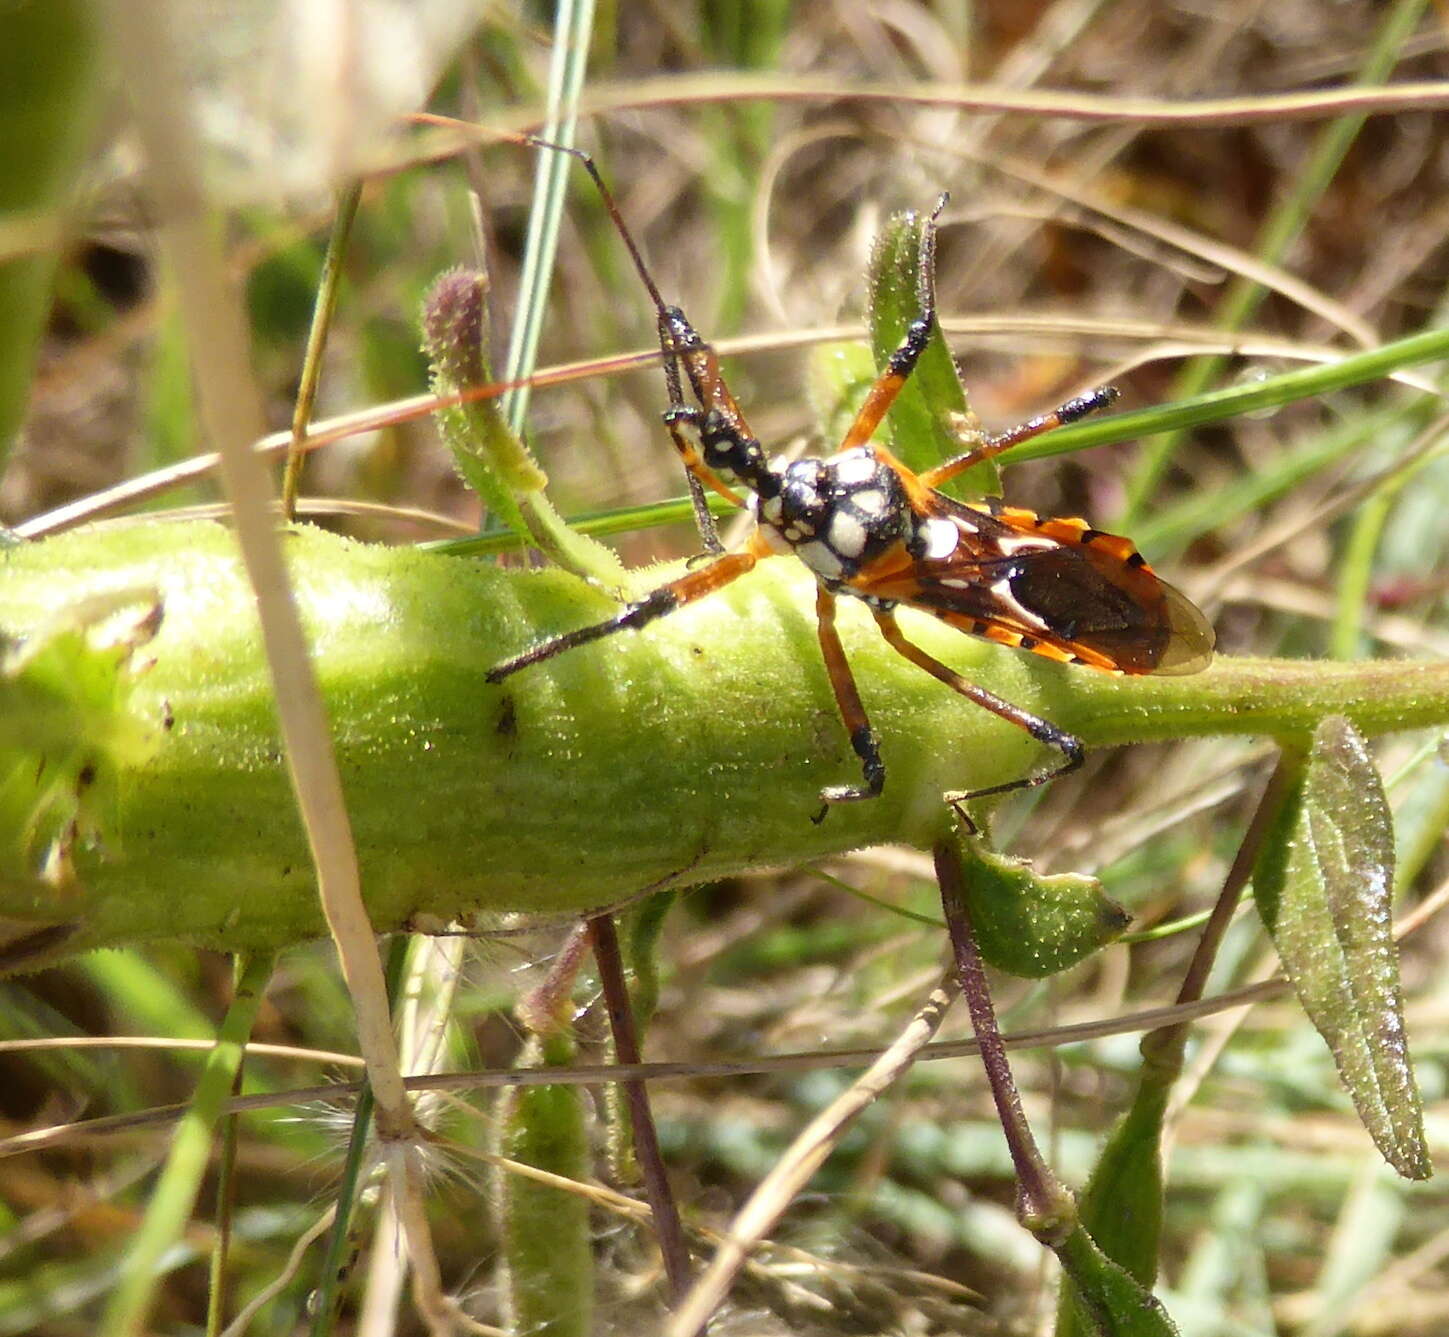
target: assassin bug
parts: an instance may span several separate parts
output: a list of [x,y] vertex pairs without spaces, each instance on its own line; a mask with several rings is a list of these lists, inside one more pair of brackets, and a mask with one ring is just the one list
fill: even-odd
[[[887,778],[880,751],[834,624],[838,595],[863,600],[891,647],[968,700],[1023,729],[1064,757],[1056,767],[990,787],[946,796],[954,804],[1047,782],[1080,766],[1085,752],[1080,739],[965,678],[905,637],[894,614],[898,604],[922,610],[971,635],[1063,662],[1122,674],[1191,673],[1207,666],[1215,642],[1203,613],[1153,572],[1129,540],[1094,529],[1079,518],[1045,518],[991,498],[962,503],[936,490],[946,480],[1025,441],[1112,403],[1117,391],[1101,387],[1002,433],[978,437],[963,453],[924,473],[914,473],[872,437],[927,345],[935,321],[934,252],[936,220],[948,199],[944,194],[922,229],[917,271],[917,313],[834,454],[785,462],[767,457],[722,378],[715,355],[677,306],[666,305],[594,161],[581,150],[534,140],[533,145],[578,157],[589,174],[654,304],[670,402],[662,419],[685,466],[708,561],[602,622],[552,637],[494,666],[486,676],[494,684],[529,666],[626,629],[638,628],[722,588],[774,554],[794,553],[815,575],[819,644],[839,711],[862,769],[862,784],[825,786],[820,793],[826,805],[877,797]],[[706,487],[755,512],[756,530],[742,549],[727,553],[718,542],[705,499]],[[680,367],[698,406],[684,401]]]

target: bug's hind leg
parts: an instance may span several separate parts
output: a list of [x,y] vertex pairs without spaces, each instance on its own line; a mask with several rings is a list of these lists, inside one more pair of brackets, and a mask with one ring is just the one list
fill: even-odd
[[1078,769],[1084,761],[1085,749],[1080,739],[967,679],[906,638],[892,613],[878,610],[874,616],[885,639],[897,652],[975,704],[1024,730],[1033,738],[1055,749],[1064,756],[1063,763],[1051,769],[980,789],[949,793],[945,800],[957,809],[970,800],[1041,785]]

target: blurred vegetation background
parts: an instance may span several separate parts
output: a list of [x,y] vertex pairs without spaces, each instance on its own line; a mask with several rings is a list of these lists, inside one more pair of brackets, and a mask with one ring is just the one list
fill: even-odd
[[[1001,427],[1108,379],[1134,407],[1344,354],[1445,323],[1449,258],[1449,144],[1442,111],[1409,109],[1356,121],[1252,119],[1228,127],[1050,116],[1047,89],[1124,99],[1247,98],[1349,83],[1440,79],[1449,71],[1449,28],[1427,6],[1288,0],[1169,6],[1145,0],[897,0],[880,3],[601,4],[594,24],[579,141],[596,154],[663,290],[711,339],[756,341],[728,366],[732,388],[770,449],[820,448],[811,346],[860,325],[869,241],[886,214],[952,193],[939,244],[940,308],[979,415]],[[497,348],[507,345],[537,154],[490,141],[438,157],[433,127],[397,128],[411,110],[518,128],[540,118],[555,15],[546,5],[361,6],[334,31],[302,5],[179,6],[232,268],[246,291],[257,373],[276,429],[289,425],[331,214],[330,162],[389,164],[365,180],[321,377],[318,418],[425,392],[416,313],[430,282],[450,265],[487,263]],[[1192,434],[1009,469],[1012,501],[1119,529],[1215,616],[1223,650],[1295,656],[1444,655],[1448,462],[1437,448],[1435,403],[1387,382]],[[1162,1291],[1184,1333],[1439,1334],[1449,1322],[1449,1202],[1441,1187],[1393,1180],[1352,1116],[1323,1043],[1287,1000],[1206,1023],[1174,1127]],[[1052,1286],[1040,1250],[1013,1221],[1010,1165],[974,1059],[925,1063],[865,1117],[788,1215],[777,1240],[810,1255],[765,1254],[715,1332],[1038,1332],[1050,1323]],[[696,1062],[882,1043],[919,1004],[941,968],[942,934],[898,913],[936,914],[928,861],[913,852],[882,851],[695,890],[668,919],[648,1058]],[[108,76],[80,137],[89,147],[13,458],[0,481],[0,522],[13,526],[204,450],[188,388],[187,342],[137,189],[135,148]],[[1261,748],[1213,740],[1093,758],[1085,774],[1004,807],[996,834],[1044,871],[1092,871],[1148,930],[1210,905],[1261,779]],[[185,1100],[196,1077],[196,1050],[84,1048],[97,1035],[210,1038],[232,988],[229,962],[179,947],[93,956],[0,986],[0,1034],[73,1043],[0,1057],[0,1114],[8,1131]],[[167,1143],[164,1124],[0,1163],[0,1333],[88,1333]],[[847,1069],[655,1083],[665,1153],[687,1218],[719,1227],[797,1129],[851,1078]],[[564,514],[653,502],[683,491],[661,426],[662,378],[647,368],[533,393],[528,433]],[[324,523],[390,543],[470,533],[481,519],[426,418],[357,435],[311,456],[302,491]],[[239,1126],[234,1293],[240,1303],[286,1270],[288,1252],[325,1205],[346,1138],[332,1110],[314,1105],[248,1115]],[[654,316],[595,196],[574,180],[542,327],[540,367],[649,348]],[[1022,1052],[1015,1061],[1033,1122],[1063,1177],[1079,1184],[1139,1062],[1134,1035]],[[1022,1031],[1125,1013],[1171,1000],[1194,937],[1182,931],[1112,948],[1050,982],[998,981],[1003,1026]],[[336,1074],[353,1032],[329,946],[289,951],[271,985],[254,1038],[311,1052],[248,1063],[249,1091],[308,1085]],[[491,1321],[497,1244],[484,1169],[466,1151],[491,1146],[489,1104],[480,1097],[445,1114],[452,1151],[432,1190],[443,1277]],[[470,946],[445,1032],[443,1067],[508,1066],[521,1044],[511,1006],[558,943],[558,929]],[[1449,776],[1414,736],[1379,747],[1399,823],[1400,897],[1413,904],[1448,876]],[[662,1313],[648,1236],[597,1208],[598,1332],[651,1331]],[[1431,924],[1404,963],[1411,1035],[1436,1149],[1445,1152],[1442,929]],[[202,1331],[211,1229],[200,1219],[173,1257],[156,1332]],[[986,112],[859,96],[864,88],[1009,89],[1020,108]],[[1244,920],[1222,954],[1215,989],[1272,973],[1261,930]],[[300,1332],[316,1266],[310,1257],[248,1331]],[[694,550],[683,525],[641,528],[616,540],[630,564]],[[217,500],[206,477],[145,501],[158,510]],[[588,1006],[576,1023],[586,1060],[599,1058],[603,1020]],[[380,1331],[422,1331],[405,1303]],[[741,96],[762,75],[774,94]]]

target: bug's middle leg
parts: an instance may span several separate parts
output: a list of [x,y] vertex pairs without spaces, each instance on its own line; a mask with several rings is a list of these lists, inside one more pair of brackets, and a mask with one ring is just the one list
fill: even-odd
[[816,612],[819,641],[829,680],[853,749],[861,761],[864,784],[829,786],[821,790],[821,798],[827,804],[848,802],[878,797],[882,792],[885,779],[885,768],[880,755],[878,738],[866,714],[835,626],[835,596],[822,586],[817,586]]
[[1119,393],[1113,386],[1101,386],[1066,402],[1050,412],[1036,416],[1017,426],[984,438],[969,450],[920,475],[926,486],[934,488],[980,463],[994,458],[1023,443],[1047,432],[1081,419],[1115,402]]

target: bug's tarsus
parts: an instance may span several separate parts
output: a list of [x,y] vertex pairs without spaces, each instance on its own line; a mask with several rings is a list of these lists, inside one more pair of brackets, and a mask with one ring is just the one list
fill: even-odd
[[1014,780],[974,790],[949,792],[943,797],[967,822],[971,821],[964,811],[964,805],[978,799],[1035,787],[1052,782],[1079,769],[1085,762],[1085,747],[1080,739],[1053,726],[1050,722],[1021,713],[1033,723],[1027,728],[1034,738],[1055,748],[1064,754],[1065,760],[1061,765]]
[[879,749],[879,740],[872,726],[867,723],[852,730],[850,737],[851,746],[862,764],[864,784],[828,786],[820,790],[820,797],[828,805],[878,798],[883,791],[886,773]]

